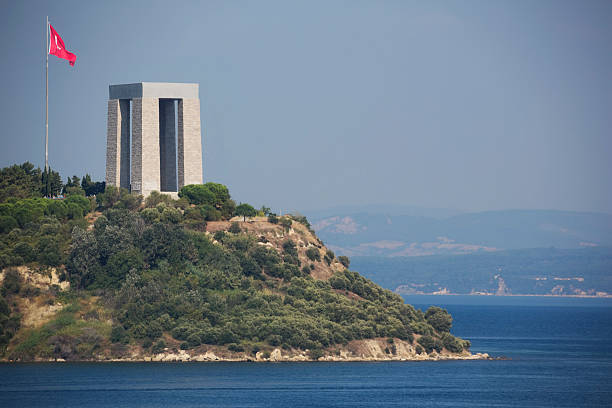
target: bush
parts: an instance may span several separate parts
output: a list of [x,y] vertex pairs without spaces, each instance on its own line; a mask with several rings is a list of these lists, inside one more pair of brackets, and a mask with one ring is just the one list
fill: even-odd
[[350,264],[350,259],[346,256],[339,256],[338,259],[343,266],[348,269]]
[[311,247],[306,250],[306,256],[312,261],[319,261],[321,260],[320,253],[318,249],[314,247]]
[[188,199],[191,204],[200,205],[205,204],[209,205],[218,210],[223,218],[229,219],[234,213],[236,206],[234,202],[231,198],[227,187],[221,184],[209,182],[202,185],[189,185],[182,187],[179,193],[179,197]]
[[149,195],[145,200],[145,208],[155,208],[158,204],[163,203],[169,206],[173,201],[171,196],[166,194],[162,194],[157,191],[152,191]]
[[442,351],[442,347],[443,347],[442,343],[437,339],[436,339],[431,336],[426,335],[419,338],[418,342],[424,349],[428,354],[432,352],[435,349],[438,353]]
[[66,202],[61,201],[57,200],[52,200],[47,207],[47,211],[49,215],[54,216],[59,220],[62,220],[66,218],[68,214],[68,207]]
[[445,348],[449,351],[455,353],[459,353],[463,351],[463,345],[461,341],[460,341],[455,337],[449,333],[445,333],[442,338],[442,343],[444,347]]
[[9,215],[2,215],[4,216],[0,216],[0,233],[5,234],[11,231],[16,228],[18,228],[18,224],[15,218]]
[[325,354],[323,350],[318,348],[314,348],[316,349],[311,349],[309,352],[309,356],[311,360],[315,361],[324,356]]
[[272,223],[273,224],[278,224],[279,220],[277,216],[274,214],[269,214],[268,217],[268,222]]
[[207,204],[202,204],[199,208],[201,214],[207,222],[208,221],[217,221],[222,219],[222,215],[220,211],[215,208],[211,205]]
[[21,287],[22,281],[21,277],[19,273],[16,269],[11,268],[6,271],[4,279],[2,284],[1,291],[2,296],[7,296],[7,295],[19,293]]
[[325,260],[328,265],[331,265],[332,261],[334,260],[335,256],[334,252],[328,249],[324,257]]
[[227,345],[228,350],[235,352],[242,352],[244,351],[244,347],[242,345],[234,343],[231,343]]
[[191,348],[199,346],[201,343],[201,338],[198,334],[194,333],[191,333],[187,338],[187,343],[189,346]]
[[164,340],[159,340],[158,342],[154,344],[151,350],[152,353],[154,354],[158,354],[163,352],[166,347],[166,344]]
[[126,344],[129,342],[129,338],[127,333],[124,327],[120,325],[112,326],[110,338],[111,342],[116,343],[122,343]]
[[22,258],[24,262],[30,262],[34,260],[35,260],[36,254],[35,254],[33,249],[28,243],[24,242],[19,242],[15,247],[13,251],[15,255],[16,255]]
[[228,232],[232,233],[237,234],[241,232],[241,228],[238,222],[232,222],[228,230]]
[[80,216],[84,216],[89,212],[90,208],[90,202],[85,196],[77,195],[69,195],[64,201],[64,202],[68,208],[68,214],[70,217],[71,208],[70,210],[72,204],[78,206],[81,210]]
[[286,217],[283,217],[280,219],[280,223],[284,228],[287,232],[291,227],[292,223],[292,221],[290,218]]

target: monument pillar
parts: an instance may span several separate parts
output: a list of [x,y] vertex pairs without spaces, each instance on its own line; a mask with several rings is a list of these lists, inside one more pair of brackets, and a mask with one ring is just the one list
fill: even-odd
[[199,90],[198,84],[164,83],[136,83],[121,85],[110,85],[109,90],[107,139],[107,155],[106,180],[107,184],[128,189],[132,192],[147,196],[152,191],[158,191],[176,196],[181,187],[188,184],[202,184],[202,156]]
[[178,102],[178,136],[177,140],[178,148],[178,181],[179,189],[185,185],[201,183],[202,154],[201,139],[197,136],[201,134],[200,119],[200,106],[199,99],[183,99]]
[[123,99],[112,99],[108,101],[107,145],[107,155],[106,178],[108,184],[130,189],[130,134],[129,130],[130,122],[130,101]]

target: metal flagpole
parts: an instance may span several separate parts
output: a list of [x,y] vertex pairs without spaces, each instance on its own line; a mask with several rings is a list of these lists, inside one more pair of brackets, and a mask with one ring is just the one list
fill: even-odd
[[46,60],[46,96],[45,117],[45,121],[46,121],[45,125],[46,129],[45,142],[45,170],[48,174],[48,65],[49,43],[49,21],[47,15],[46,20],[46,42],[45,46]]

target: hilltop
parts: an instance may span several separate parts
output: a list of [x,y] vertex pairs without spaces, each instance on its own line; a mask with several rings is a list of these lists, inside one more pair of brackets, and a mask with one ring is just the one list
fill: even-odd
[[156,193],[144,199],[109,186],[89,198],[79,186],[68,186],[65,200],[51,200],[39,197],[36,190],[20,189],[21,199],[9,198],[0,206],[0,262],[2,267],[0,309],[0,352],[4,360],[33,361],[67,360],[86,361],[119,360],[123,361],[250,360],[257,361],[437,359],[486,357],[469,353],[469,342],[451,335],[452,317],[443,309],[433,307],[424,312],[404,303],[401,297],[351,271],[349,258],[338,257],[317,238],[305,217],[297,215],[275,216],[265,207],[258,211],[247,204],[235,205],[225,185],[211,183],[183,187],[178,200]]

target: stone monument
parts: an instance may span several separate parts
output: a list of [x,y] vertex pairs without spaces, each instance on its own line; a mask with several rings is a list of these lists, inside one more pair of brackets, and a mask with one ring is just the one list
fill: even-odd
[[144,82],[109,86],[106,167],[106,183],[146,196],[153,190],[175,196],[184,185],[202,183],[202,155],[199,92],[199,84]]

